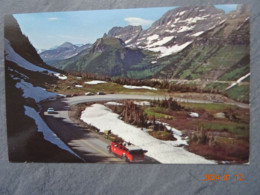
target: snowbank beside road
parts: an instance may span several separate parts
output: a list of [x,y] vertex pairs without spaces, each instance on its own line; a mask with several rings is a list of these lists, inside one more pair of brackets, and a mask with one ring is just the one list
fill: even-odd
[[108,105],[117,106],[122,106],[123,104],[122,103],[114,102],[108,102],[104,104]]
[[38,112],[34,111],[36,110],[32,108],[27,106],[24,106],[25,110],[25,114],[34,120],[38,128],[38,132],[42,132],[43,134],[44,139],[48,141],[62,149],[67,151],[71,153],[79,158],[80,158],[77,154],[72,151],[66,144],[59,139],[55,133],[54,134],[50,128],[49,130],[49,128],[40,116]]
[[106,83],[108,82],[98,80],[95,80],[91,81],[85,82],[85,84],[92,85],[101,84]]
[[103,105],[99,104],[93,104],[92,106],[88,107],[82,112],[81,119],[85,122],[97,128],[102,132],[106,130],[111,130],[113,134],[117,135],[126,141],[132,143],[137,146],[141,147],[143,149],[149,151],[145,154],[157,160],[162,163],[195,164],[212,164],[216,162],[208,160],[202,157],[189,152],[184,149],[185,148],[175,146],[178,141],[162,141],[150,136],[147,132],[140,129],[131,125],[127,124],[119,119],[119,115],[115,114],[108,108]]
[[144,89],[153,90],[157,90],[157,88],[154,88],[146,86],[137,86],[127,85],[123,85],[124,88],[131,89]]
[[134,104],[142,106],[150,106],[150,102],[146,101],[134,101]]

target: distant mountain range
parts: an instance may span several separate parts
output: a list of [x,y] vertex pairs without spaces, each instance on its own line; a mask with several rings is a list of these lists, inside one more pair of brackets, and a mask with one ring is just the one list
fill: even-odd
[[[63,55],[63,60],[53,62],[50,64],[62,70],[94,73],[100,75],[108,75],[111,77],[126,77],[140,79],[150,78],[173,79],[231,80],[235,80],[248,73],[250,60],[249,31],[249,9],[245,6],[238,6],[237,10],[231,12],[227,14],[222,10],[218,9],[213,6],[203,6],[199,7],[182,7],[171,10],[166,13],[149,28],[144,31],[141,26],[114,27],[106,33],[92,45],[78,54],[74,52],[65,55],[66,51],[72,51],[76,50],[74,46],[67,44],[69,49],[63,47],[52,53],[57,53],[55,60],[58,60],[59,55]],[[40,54],[44,61],[48,63],[49,58],[43,57],[43,55],[51,51],[46,51]]]
[[86,45],[81,44],[73,45],[72,43],[66,42],[61,45],[51,49],[40,52],[39,53],[41,57],[46,63],[51,64],[57,61],[67,59],[77,55],[82,51],[89,48],[92,45],[90,44],[84,44]]

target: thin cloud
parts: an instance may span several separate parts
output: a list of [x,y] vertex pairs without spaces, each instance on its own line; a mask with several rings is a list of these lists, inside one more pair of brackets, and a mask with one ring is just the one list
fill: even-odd
[[51,21],[55,20],[59,20],[59,18],[55,17],[51,17],[49,18],[47,19],[49,20],[53,20]]
[[127,17],[129,18],[124,18],[125,21],[128,22],[129,25],[137,26],[141,25],[142,26],[147,26],[151,25],[154,21],[153,20],[149,20],[141,18],[133,17]]

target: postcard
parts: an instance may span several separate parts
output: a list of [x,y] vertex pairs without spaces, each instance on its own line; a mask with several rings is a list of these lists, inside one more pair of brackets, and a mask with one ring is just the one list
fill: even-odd
[[4,29],[5,41],[6,105],[8,150],[10,162],[114,163],[121,164],[149,163],[156,164],[249,164],[250,78],[250,27],[249,8],[244,5],[208,5],[206,6],[139,8],[133,9],[98,10],[17,14],[6,16]]

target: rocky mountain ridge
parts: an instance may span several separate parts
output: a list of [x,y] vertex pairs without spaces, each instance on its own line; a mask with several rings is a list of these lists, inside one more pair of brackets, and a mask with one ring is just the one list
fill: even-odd
[[69,42],[66,42],[54,49],[48,50],[46,50],[40,53],[40,55],[44,62],[51,64],[56,61],[61,60],[67,59],[77,55],[84,50],[88,49],[91,45],[92,44],[87,44],[80,46],[75,45]]
[[[81,71],[94,73],[99,75],[104,74],[113,77],[120,76],[139,79],[153,78],[168,79],[195,79],[210,80],[223,79],[234,80],[249,73],[249,12],[247,7],[238,5],[238,9],[227,14],[222,10],[218,9],[213,6],[202,6],[200,7],[182,7],[171,10],[166,13],[158,20],[154,22],[150,28],[142,30],[140,26],[114,27],[100,39],[95,42],[89,50],[85,50],[85,53],[58,63],[54,66],[70,71]],[[138,60],[126,60],[121,57],[125,55],[125,50],[129,53],[138,53]],[[118,71],[112,71],[116,66]],[[121,64],[119,69],[116,64]]]

